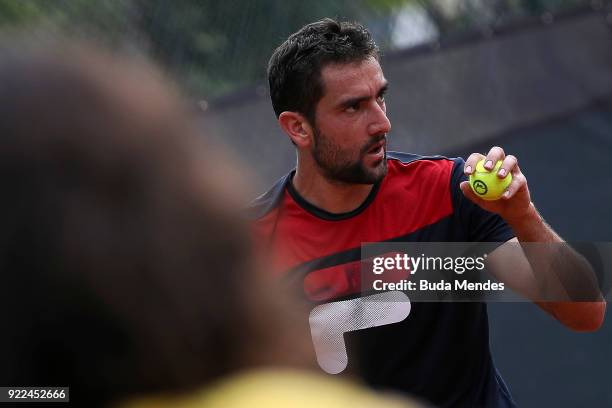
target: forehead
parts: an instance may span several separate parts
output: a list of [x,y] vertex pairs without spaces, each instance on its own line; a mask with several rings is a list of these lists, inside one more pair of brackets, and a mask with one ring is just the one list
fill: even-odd
[[323,97],[321,101],[325,99],[348,97],[359,95],[376,95],[381,87],[386,83],[385,78],[379,63],[375,58],[371,57],[362,61],[344,64],[331,64],[324,66],[321,72],[321,76],[323,87]]

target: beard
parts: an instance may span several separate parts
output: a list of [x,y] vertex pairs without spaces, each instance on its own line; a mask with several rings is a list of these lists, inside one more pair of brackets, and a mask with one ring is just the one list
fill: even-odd
[[387,136],[384,135],[372,140],[361,148],[357,159],[353,158],[354,154],[353,151],[343,149],[315,128],[314,131],[314,145],[312,149],[312,154],[315,161],[323,173],[324,177],[331,181],[352,184],[374,184],[382,180],[387,173],[386,146],[383,147],[384,151],[383,159],[374,167],[369,167],[365,165],[365,157],[368,153],[375,145],[383,140]]

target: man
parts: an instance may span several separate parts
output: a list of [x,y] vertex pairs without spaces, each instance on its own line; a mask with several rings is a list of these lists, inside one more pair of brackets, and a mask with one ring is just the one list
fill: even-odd
[[[387,152],[386,144],[391,125],[386,115],[385,95],[388,85],[380,66],[378,50],[367,30],[359,25],[325,19],[306,26],[289,37],[272,55],[268,69],[271,99],[279,124],[297,150],[297,167],[254,202],[252,207],[258,241],[271,249],[274,270],[286,279],[299,282],[307,299],[319,306],[336,305],[363,311],[363,303],[354,302],[361,296],[358,278],[361,242],[398,241],[452,241],[499,242],[500,246],[489,256],[488,263],[492,273],[511,288],[535,301],[545,299],[540,292],[542,276],[536,276],[531,266],[542,262],[543,256],[536,250],[523,252],[517,242],[563,243],[560,237],[543,221],[530,199],[527,182],[514,157],[495,146],[484,156],[475,152],[466,160]],[[368,329],[344,333],[348,350],[348,371],[357,372],[374,386],[395,388],[413,393],[439,406],[504,407],[515,405],[491,358],[488,341],[487,307],[482,303],[413,303],[406,318],[394,324],[370,325]],[[566,326],[579,331],[595,331],[602,323],[605,306],[598,291],[591,287],[594,302],[537,302],[540,306]],[[485,167],[490,170],[499,159],[503,162],[498,174],[500,178],[511,172],[514,179],[499,201],[483,201],[472,192],[466,179],[480,159],[485,159]],[[324,349],[311,313],[311,327],[320,365],[326,370],[342,359],[343,345],[330,345],[325,356],[318,352]],[[588,283],[592,276],[578,255],[565,248],[563,258],[581,265],[580,276]],[[558,280],[551,276],[544,276],[547,287],[562,292]],[[506,259],[513,259],[512,268],[504,266]],[[340,350],[335,357],[329,350]]]

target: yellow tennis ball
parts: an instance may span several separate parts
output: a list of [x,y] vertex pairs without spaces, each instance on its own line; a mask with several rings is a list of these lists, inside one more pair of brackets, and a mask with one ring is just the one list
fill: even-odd
[[469,176],[469,182],[472,189],[476,195],[485,200],[495,200],[499,199],[510,184],[512,180],[512,176],[509,172],[505,177],[500,179],[497,175],[498,170],[501,167],[502,161],[498,161],[493,169],[489,171],[484,168],[484,160],[482,160],[477,163],[475,171]]

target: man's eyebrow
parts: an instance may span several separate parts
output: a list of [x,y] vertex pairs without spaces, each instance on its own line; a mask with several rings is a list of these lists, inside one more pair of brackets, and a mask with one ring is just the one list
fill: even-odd
[[[361,96],[349,98],[340,102],[338,106],[342,108],[347,108],[358,104],[370,98],[370,94],[366,96]],[[378,97],[386,93],[389,87],[389,83],[385,82],[378,91],[377,96]]]
[[364,101],[370,98],[369,94],[368,96],[364,96],[349,98],[341,102],[337,105],[341,108],[348,108],[357,105],[363,101]]

